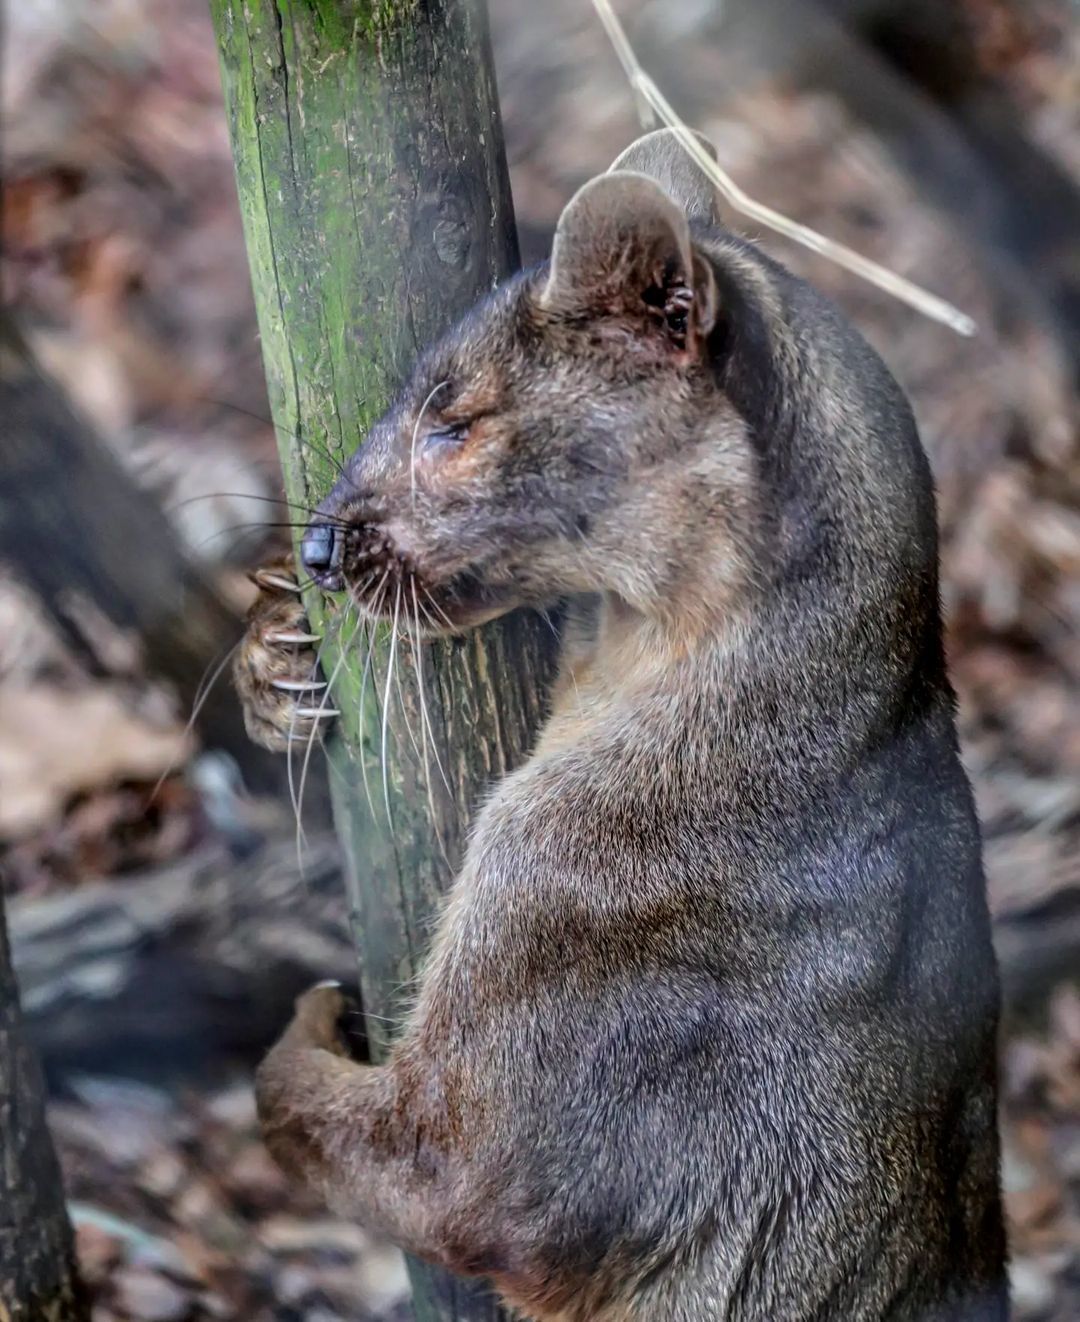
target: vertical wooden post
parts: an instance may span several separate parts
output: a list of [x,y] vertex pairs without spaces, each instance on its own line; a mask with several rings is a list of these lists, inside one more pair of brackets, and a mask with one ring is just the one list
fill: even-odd
[[[309,507],[326,494],[340,462],[360,443],[423,347],[516,265],[517,250],[483,0],[211,0],[220,49],[227,106],[270,393],[289,499]],[[453,876],[471,811],[483,786],[522,759],[539,720],[547,631],[523,612],[463,640],[413,647],[383,637],[365,686],[365,648],[352,646],[357,623],[344,602],[311,598],[308,612],[328,637],[323,659],[342,718],[330,751],[336,817],[350,864],[354,918],[369,1036],[378,1055],[424,952],[434,906]],[[488,1292],[412,1263],[416,1311],[419,1319],[481,1319],[501,1316]],[[422,682],[439,760],[416,753],[425,729],[418,702]],[[384,769],[380,709],[388,699],[390,728]],[[402,687],[385,680],[391,647]]]

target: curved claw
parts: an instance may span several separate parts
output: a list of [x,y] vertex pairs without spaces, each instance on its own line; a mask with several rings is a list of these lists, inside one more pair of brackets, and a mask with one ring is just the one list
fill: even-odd
[[317,680],[298,680],[278,679],[271,681],[271,686],[279,691],[300,693],[309,692],[316,692],[328,688],[327,681]]
[[268,643],[283,644],[313,644],[321,641],[320,635],[294,630],[285,630],[267,633],[264,638]]
[[282,591],[299,593],[301,589],[297,581],[274,571],[264,569],[255,571],[254,580],[259,587],[266,588],[272,588]]

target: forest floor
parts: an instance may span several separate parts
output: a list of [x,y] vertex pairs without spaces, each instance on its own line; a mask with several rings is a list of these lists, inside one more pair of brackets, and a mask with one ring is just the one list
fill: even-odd
[[[1080,702],[1080,449],[1066,275],[1075,270],[1080,211],[1072,212],[1073,248],[1062,251],[1044,215],[1010,248],[978,216],[1017,205],[993,154],[997,119],[969,151],[984,105],[1006,103],[1032,166],[1062,194],[1080,187],[1079,34],[1066,1],[954,0],[979,18],[974,97],[960,111],[899,76],[880,54],[808,19],[795,44],[780,40],[783,4],[621,3],[652,74],[718,145],[721,163],[754,195],[946,296],[976,317],[981,334],[962,341],[807,253],[765,237],[772,251],[835,296],[881,351],[911,396],[938,482],[943,536],[943,590],[964,752],[984,824],[991,903],[1009,977],[1002,1051],[1004,1167],[1016,1316],[1024,1322],[1062,1322],[1080,1315]],[[12,14],[4,49],[5,177],[2,274],[22,328],[50,377],[163,504],[192,554],[240,609],[248,590],[243,570],[274,542],[260,501],[279,490],[212,35],[203,0],[62,0]],[[250,1052],[223,1049],[220,1058],[156,1071],[50,1058],[51,1114],[97,1321],[404,1319],[410,1315],[401,1257],[289,1187],[258,1144],[250,1088]],[[0,860],[16,937],[51,898],[118,886],[149,890],[165,870],[237,842],[228,821],[269,840],[292,832],[287,806],[256,805],[221,789],[167,694],[132,672],[88,674],[14,575],[0,578]],[[583,180],[605,168],[638,130],[632,99],[586,3],[492,0],[490,10],[523,256],[543,256],[559,208]],[[90,972],[86,988],[104,1021],[118,1009]]]

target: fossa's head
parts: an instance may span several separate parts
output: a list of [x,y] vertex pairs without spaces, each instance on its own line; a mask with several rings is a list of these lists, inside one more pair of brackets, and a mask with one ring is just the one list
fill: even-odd
[[572,592],[610,592],[644,613],[678,612],[700,555],[736,582],[747,506],[752,499],[751,456],[740,419],[717,385],[717,362],[723,355],[725,330],[714,269],[693,238],[691,222],[711,219],[711,187],[672,135],[646,137],[572,199],[559,221],[550,264],[517,277],[485,299],[423,356],[397,400],[356,453],[303,539],[304,567],[327,589],[346,588],[371,612],[392,610],[399,584],[411,613],[413,589],[432,629],[463,629],[524,603],[542,603]]

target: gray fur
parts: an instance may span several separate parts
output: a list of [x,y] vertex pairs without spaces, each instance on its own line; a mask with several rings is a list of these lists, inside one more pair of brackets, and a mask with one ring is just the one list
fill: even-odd
[[[644,172],[687,202],[685,166],[655,137],[571,204],[557,237],[555,269],[528,273],[497,292],[432,350],[324,507],[352,524],[344,564],[355,589],[380,565],[430,594],[458,629],[522,602],[583,599],[548,723],[529,762],[498,785],[480,815],[404,1036],[385,1067],[348,1061],[336,1031],[340,993],[311,992],[259,1074],[259,1099],[267,1140],[282,1163],[403,1246],[458,1271],[486,1274],[527,1317],[575,1322],[786,1322],[797,1319],[1003,1319],[1007,1313],[995,1119],[996,981],[972,796],[959,762],[940,634],[934,492],[907,402],[880,360],[828,302],[742,241],[673,209]],[[419,407],[440,380],[449,382],[418,422]]]

